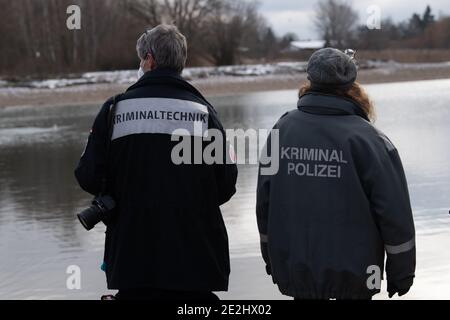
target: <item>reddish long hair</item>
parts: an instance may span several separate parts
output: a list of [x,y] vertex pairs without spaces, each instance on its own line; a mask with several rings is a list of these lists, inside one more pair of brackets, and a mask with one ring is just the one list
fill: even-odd
[[[325,93],[344,97],[353,100],[363,111],[371,122],[375,122],[376,118],[374,105],[366,92],[363,88],[359,83],[355,82],[350,88],[346,90],[339,89],[319,90]],[[313,91],[318,91],[313,89],[310,81],[308,81],[302,85],[299,92],[299,97]]]

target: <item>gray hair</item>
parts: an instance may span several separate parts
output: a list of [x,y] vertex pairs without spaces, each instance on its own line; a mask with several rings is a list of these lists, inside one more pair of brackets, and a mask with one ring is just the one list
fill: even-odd
[[137,41],[136,50],[140,59],[145,59],[149,53],[155,61],[157,67],[165,67],[174,69],[181,73],[185,67],[187,56],[187,42],[185,36],[179,32],[178,28],[173,25],[161,24],[150,30],[147,30]]

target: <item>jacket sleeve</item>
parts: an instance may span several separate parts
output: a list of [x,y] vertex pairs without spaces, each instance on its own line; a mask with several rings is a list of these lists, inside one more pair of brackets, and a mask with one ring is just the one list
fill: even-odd
[[236,186],[238,171],[234,155],[234,149],[227,140],[225,130],[217,117],[214,113],[210,115],[210,119],[211,123],[209,127],[210,128],[216,129],[220,130],[223,137],[223,146],[223,159],[222,163],[218,163],[214,164],[214,168],[216,179],[218,194],[219,206],[229,201],[236,192]]
[[[268,231],[269,209],[270,190],[271,182],[271,175],[262,174],[262,169],[270,164],[264,164],[260,162],[259,166],[257,187],[257,191],[256,195],[257,199],[256,207],[257,223],[260,236],[260,241],[261,253],[264,260],[266,264],[266,270],[268,274],[271,274],[271,267],[270,260],[268,252]],[[262,154],[269,156],[271,155],[271,136],[269,136],[265,146]]]
[[407,183],[402,163],[397,150],[387,138],[383,137],[387,147],[376,160],[376,163],[371,171],[367,176],[370,177],[366,186],[369,197],[371,208],[383,239],[387,256],[386,271],[388,284],[399,289],[409,289],[412,285],[415,274],[416,260],[415,235],[415,230]]
[[266,264],[268,273],[270,274],[270,261],[268,251],[268,219],[270,187],[270,176],[261,175],[261,168],[258,175],[257,192],[257,203],[256,207],[257,221],[260,237],[260,241],[261,253],[264,260]]
[[103,105],[94,122],[84,151],[75,170],[75,176],[81,188],[85,191],[95,196],[97,196],[101,191],[102,177],[103,179],[105,173],[106,153],[106,145],[108,134],[108,128],[107,128],[109,109],[112,102],[112,98]]

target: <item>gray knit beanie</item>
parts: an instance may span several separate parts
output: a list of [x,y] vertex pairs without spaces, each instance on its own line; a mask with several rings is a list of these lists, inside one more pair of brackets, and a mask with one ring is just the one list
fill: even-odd
[[356,81],[357,75],[357,67],[353,58],[340,50],[332,48],[325,48],[315,52],[310,58],[307,68],[308,79],[312,84],[313,88],[322,89],[348,89]]

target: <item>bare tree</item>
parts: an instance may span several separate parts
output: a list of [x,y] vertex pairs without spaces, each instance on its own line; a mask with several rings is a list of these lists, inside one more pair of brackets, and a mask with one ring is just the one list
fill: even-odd
[[126,0],[126,4],[128,9],[132,15],[145,21],[149,26],[153,26],[157,25],[161,22],[162,14],[162,10],[161,1],[155,0]]
[[176,25],[183,34],[187,37],[189,44],[188,48],[189,52],[188,56],[190,61],[199,54],[201,54],[200,48],[202,45],[202,40],[205,36],[205,23],[211,15],[215,7],[223,0],[134,0],[126,0],[129,8],[132,15],[145,21],[149,28],[161,23],[172,23]]
[[[189,65],[202,65],[209,63],[220,65],[237,63],[244,55],[253,59],[267,54],[274,55],[272,48],[276,47],[277,40],[264,19],[260,16],[256,2],[232,0],[51,0],[32,1],[28,0],[0,0],[0,6],[7,14],[0,21],[0,76],[14,77],[24,75],[44,77],[86,71],[137,68],[138,60],[134,49],[137,37],[148,27],[154,26],[162,22],[175,24],[188,39]],[[80,6],[82,11],[82,30],[70,30],[66,27],[67,7],[73,4]]]
[[272,53],[279,49],[279,42],[274,33],[272,28],[268,23],[265,17],[260,14],[258,4],[256,1],[247,5],[245,16],[245,29],[240,32],[242,32],[241,47],[244,51],[245,57],[252,59],[261,59],[265,60],[271,58]]
[[316,10],[316,14],[314,22],[316,27],[320,34],[326,42],[327,46],[331,45],[343,48],[349,44],[354,34],[358,18],[358,14],[352,7],[350,3],[344,0],[321,0],[318,4]]
[[204,40],[207,35],[207,22],[211,17],[215,9],[221,5],[222,0],[164,0],[164,5],[165,19],[169,22],[175,24],[186,37],[188,41],[188,64],[196,64],[205,57],[204,46],[205,48]]
[[237,63],[240,57],[241,52],[250,49],[245,46],[252,44],[249,39],[254,38],[259,38],[259,41],[253,43],[261,46],[261,42],[267,31],[267,28],[260,27],[266,22],[263,22],[257,11],[258,3],[254,1],[247,2],[230,0],[225,0],[216,6],[212,17],[208,20],[207,25],[208,35],[206,43],[206,50],[213,60],[214,64],[219,65],[229,65]]
[[256,1],[221,0],[139,0],[137,1],[128,1],[129,6],[136,17],[140,17],[152,26],[162,22],[175,24],[187,38],[189,45],[188,62],[192,64],[201,60],[211,60],[215,65],[231,64],[236,62],[244,38],[248,43],[267,32],[267,25],[261,23],[262,19],[257,10]]

